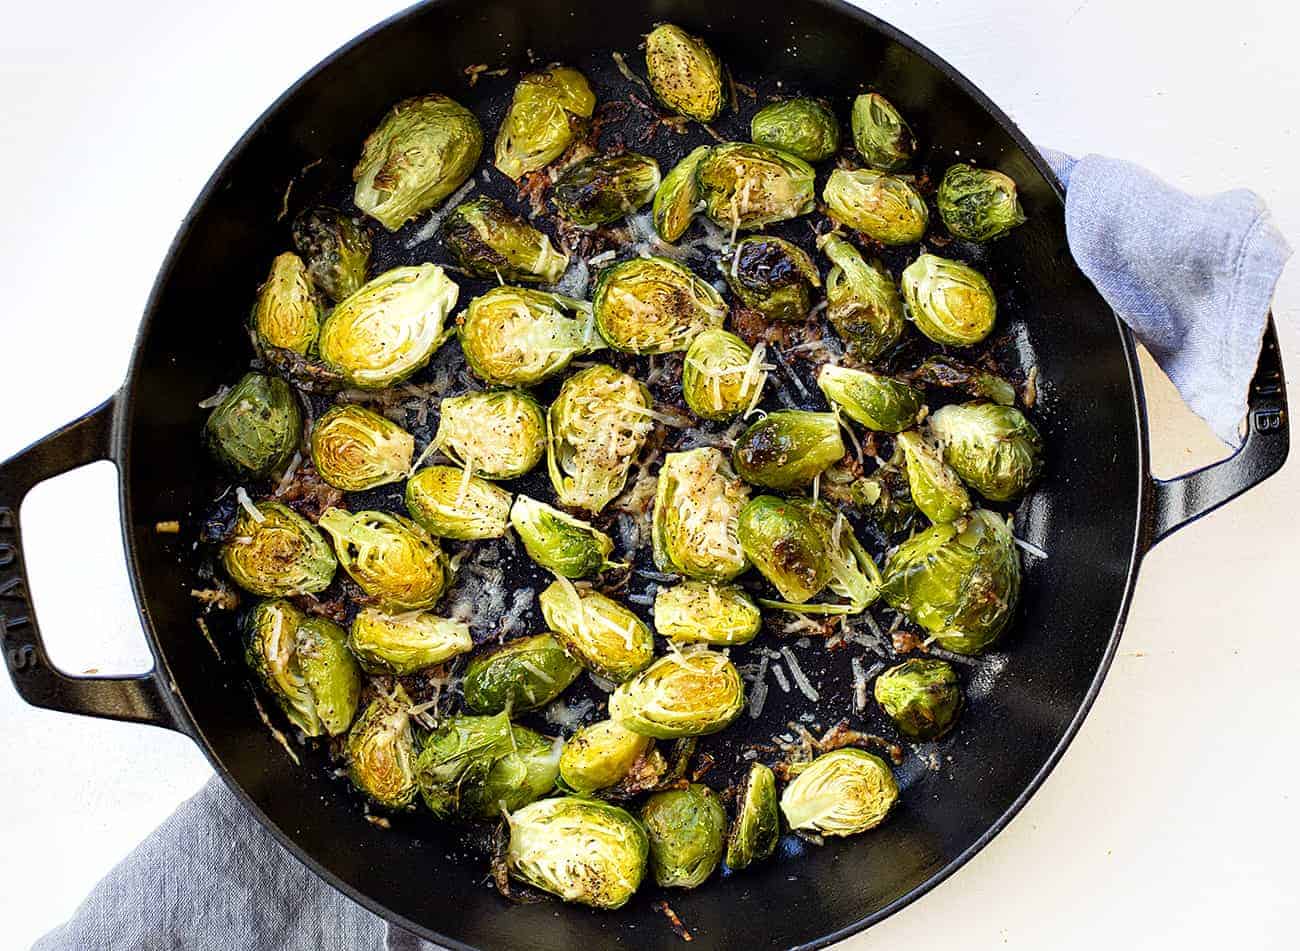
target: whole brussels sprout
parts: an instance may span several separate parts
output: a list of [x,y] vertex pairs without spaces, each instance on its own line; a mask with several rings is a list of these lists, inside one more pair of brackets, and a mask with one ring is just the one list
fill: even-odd
[[442,268],[432,264],[394,268],[378,276],[338,304],[323,323],[319,340],[320,357],[326,366],[357,388],[380,389],[404,380],[425,366],[445,337],[443,324],[457,302],[459,286],[447,277]]
[[726,305],[717,291],[688,268],[674,261],[658,256],[623,261],[603,271],[597,281],[593,297],[594,318],[600,335],[612,349],[642,355],[685,351],[694,338],[706,329],[721,327],[727,312]]
[[459,319],[459,339],[469,368],[487,383],[498,386],[532,386],[562,372],[576,356],[600,349],[605,344],[595,335],[590,303],[531,289],[499,286],[472,300]]
[[730,255],[724,254],[721,264],[728,286],[746,308],[760,312],[769,319],[795,322],[807,319],[812,301],[813,291],[822,285],[816,265],[805,251],[784,239],[766,235],[753,235],[739,241]]
[[453,716],[446,719],[426,738],[415,764],[415,776],[422,800],[436,818],[492,819],[526,805],[551,791],[559,773],[553,740],[526,728],[512,725],[506,713],[493,716]]
[[650,750],[655,740],[630,731],[613,720],[606,719],[581,728],[566,742],[560,757],[559,773],[562,783],[571,791],[581,794],[590,794],[616,785],[628,774],[638,760]]
[[704,41],[671,24],[661,22],[645,37],[646,65],[651,87],[657,98],[669,109],[688,118],[707,123],[717,118],[724,107],[724,78],[722,64],[716,55]]
[[1000,237],[1026,220],[1018,199],[1015,181],[1003,173],[989,169],[978,169],[966,163],[957,163],[948,168],[938,189],[936,201],[940,216],[950,233],[956,237],[974,241],[986,241]]
[[943,407],[928,419],[930,433],[940,448],[944,459],[964,481],[986,498],[997,501],[1009,501],[1022,495],[1041,473],[1043,442],[1035,427],[1014,407],[981,402]]
[[849,836],[874,828],[883,821],[898,797],[898,789],[891,770],[884,760],[860,749],[844,748],[822,754],[810,762],[791,766],[794,775],[781,796],[780,807],[791,829],[831,836]]
[[996,299],[991,286],[980,272],[963,263],[928,254],[922,254],[901,273],[901,285],[909,317],[923,334],[937,343],[958,346],[969,346],[984,340],[992,330],[996,319]]
[[687,350],[682,370],[682,392],[688,407],[700,418],[714,420],[729,419],[757,404],[767,379],[767,365],[762,362],[763,348],[752,349],[739,337],[725,330],[714,328],[699,333]]
[[912,740],[927,741],[941,737],[954,725],[964,703],[964,699],[959,679],[952,665],[943,660],[915,658],[884,671],[876,680],[873,690],[876,700],[904,734]]
[[895,172],[907,166],[914,157],[917,145],[913,132],[894,106],[884,97],[876,93],[868,93],[857,96],[851,110],[851,123],[855,147],[868,166],[887,172]]
[[592,576],[617,564],[608,560],[614,546],[609,536],[590,525],[546,504],[519,494],[510,510],[509,517],[530,558],[542,567],[567,578],[582,578]]
[[474,657],[466,668],[463,689],[467,708],[475,713],[492,714],[506,711],[514,715],[544,706],[561,694],[582,673],[582,667],[567,654],[558,640],[548,633],[514,639],[494,650]]
[[593,226],[617,221],[638,210],[652,200],[660,184],[660,171],[657,161],[652,157],[632,152],[613,155],[594,155],[569,165],[557,178],[552,189],[552,199],[559,213],[572,223],[582,226]]
[[472,275],[501,281],[554,284],[568,268],[569,256],[555,248],[550,238],[510,211],[497,199],[484,195],[460,204],[449,213],[442,226],[442,241],[458,265]]
[[652,209],[653,224],[660,238],[667,242],[675,242],[683,236],[691,224],[701,199],[697,177],[697,169],[700,162],[711,151],[709,146],[700,146],[693,150],[672,168],[663,178],[655,194]]
[[410,469],[414,452],[414,440],[410,433],[382,415],[355,404],[345,404],[331,408],[314,423],[310,438],[310,452],[315,469],[328,484],[348,492],[359,492],[404,479]]
[[726,728],[740,715],[745,703],[745,690],[739,673],[725,654],[700,648],[689,653],[673,652],[659,658],[614,690],[610,697],[608,706],[610,717],[631,731],[660,739],[711,734]]
[[442,596],[449,582],[450,569],[447,557],[434,538],[418,525],[407,518],[379,511],[363,511],[354,514],[331,506],[320,516],[319,526],[331,536],[339,562],[352,579],[384,609],[395,612],[418,610],[430,607]]
[[508,816],[509,840],[504,858],[510,875],[566,901],[608,910],[621,908],[637,890],[644,875],[649,848],[645,831],[636,819],[620,807],[598,800],[575,797],[539,799]]
[[653,793],[642,807],[641,818],[648,836],[650,848],[650,866],[657,884],[661,887],[696,888],[712,875],[722,858],[727,817],[716,793],[707,786],[693,782],[685,788]]
[[213,410],[205,424],[204,437],[210,452],[223,466],[236,475],[251,478],[265,477],[282,468],[293,455],[301,434],[301,412],[293,392],[283,379],[249,372],[226,394]]
[[306,267],[296,253],[282,253],[273,260],[270,273],[260,289],[252,316],[253,329],[259,346],[290,350],[300,354],[307,354],[315,344],[320,326],[320,312]]
[[817,381],[818,386],[831,404],[841,410],[848,416],[871,430],[893,433],[901,432],[915,424],[923,404],[923,395],[908,385],[888,377],[867,371],[827,363],[820,369]]
[[552,66],[543,70],[524,75],[516,86],[508,109],[495,141],[495,167],[510,178],[518,181],[524,174],[542,168],[561,156],[578,135],[593,113],[596,100],[584,75],[572,67]]
[[521,390],[500,390],[489,392],[477,392],[443,399],[440,406],[440,417],[434,440],[439,449],[459,465],[486,479],[512,479],[527,473],[539,462],[546,448],[547,426],[544,412],[533,397]]
[[702,447],[687,451],[669,453],[665,456],[658,479],[652,523],[652,542],[655,562],[660,569],[703,580],[729,581],[747,568],[747,562],[736,536],[736,524],[740,511],[748,500],[749,490],[731,471],[725,456],[716,448]]
[[539,595],[539,604],[546,622],[568,653],[586,668],[607,679],[619,683],[628,680],[649,665],[653,658],[654,641],[651,631],[636,615],[612,599],[592,590],[578,591],[568,579],[558,578]]
[[735,818],[729,830],[725,856],[726,866],[734,871],[742,870],[755,862],[768,858],[775,850],[780,834],[780,821],[775,777],[771,769],[763,764],[755,762],[751,766],[737,797]]
[[293,222],[292,235],[294,246],[306,262],[306,269],[315,288],[335,302],[341,301],[365,285],[372,244],[369,232],[357,222],[333,208],[317,207],[303,211]]
[[467,541],[502,537],[507,530],[512,499],[509,493],[488,481],[456,467],[436,465],[424,468],[410,477],[406,485],[405,504],[412,518],[434,536]]
[[655,627],[659,634],[677,643],[704,643],[718,645],[737,645],[747,643],[756,637],[762,626],[761,612],[750,596],[741,587],[688,580],[676,585],[661,587],[656,591],[653,610]]
[[839,125],[833,113],[824,103],[814,99],[797,98],[770,104],[759,110],[751,120],[751,140],[757,144],[791,154],[807,162],[817,162],[829,158],[838,151],[840,136]]
[[400,685],[395,687],[392,695],[382,694],[371,701],[349,731],[345,746],[345,756],[348,775],[355,787],[380,806],[395,810],[412,810],[417,791],[415,776],[416,749],[410,719],[411,701]]
[[907,374],[908,379],[914,383],[959,391],[974,399],[985,399],[1004,406],[1014,406],[1017,392],[1010,382],[994,373],[945,355],[933,355]]
[[348,646],[369,673],[407,676],[472,650],[473,644],[468,626],[460,621],[440,617],[424,611],[409,611],[392,615],[374,607],[365,607],[354,617],[348,636]]
[[223,567],[240,588],[263,597],[283,597],[320,592],[330,585],[337,568],[337,561],[328,543],[311,523],[281,503],[267,501],[250,504],[256,515],[247,508],[241,509],[231,537],[221,548]]
[[993,642],[1010,622],[1020,592],[1020,567],[1018,554],[1011,531],[999,514],[977,508],[961,521],[936,525],[908,539],[890,554],[885,563],[882,593],[886,601],[932,635],[942,648],[965,654],[976,654]]
[[780,410],[771,413],[753,424],[742,434],[733,449],[733,462],[737,473],[746,481],[752,484],[784,491],[800,488],[811,483],[816,476],[842,458],[846,451],[841,438],[839,421],[833,413],[792,410]]
[[887,245],[916,244],[925,234],[929,213],[924,198],[910,181],[872,169],[837,169],[833,170],[822,191],[828,215],[834,220]]
[[364,213],[378,220],[388,231],[395,231],[410,219],[439,204],[461,186],[473,172],[483,150],[483,132],[473,113],[444,95],[433,94],[404,100],[395,105],[366,139],[359,162],[353,171],[355,205]]
[[845,344],[848,354],[858,360],[866,362],[873,360],[899,340],[904,326],[904,309],[902,300],[892,278],[879,261],[867,263],[852,244],[831,233],[822,242],[822,249],[834,264],[826,279],[827,317]]
[[898,434],[897,443],[905,455],[910,497],[917,507],[935,524],[954,521],[972,508],[969,494],[955,472],[944,462],[940,453],[915,430]]
[[815,206],[814,169],[796,156],[755,144],[730,141],[713,148],[700,160],[696,170],[697,181],[708,217],[721,226],[739,230],[754,230],[773,223],[794,218],[811,212]]

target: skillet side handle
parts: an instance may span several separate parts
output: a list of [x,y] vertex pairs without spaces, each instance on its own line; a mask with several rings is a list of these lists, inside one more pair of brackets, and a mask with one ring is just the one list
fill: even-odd
[[1276,473],[1287,459],[1289,448],[1289,421],[1284,378],[1275,326],[1271,315],[1263,337],[1259,362],[1248,393],[1247,434],[1242,447],[1231,457],[1173,480],[1154,480],[1153,518],[1149,544],[1153,545],[1176,530],[1217,508]]
[[37,484],[62,473],[99,460],[113,459],[114,399],[110,399],[91,412],[42,439],[0,465],[0,639],[9,673],[21,697],[31,705],[64,712],[158,725],[178,729],[164,695],[165,689],[156,670],[142,676],[114,677],[69,676],[51,663],[41,638],[30,595],[23,551],[19,511],[25,495]]

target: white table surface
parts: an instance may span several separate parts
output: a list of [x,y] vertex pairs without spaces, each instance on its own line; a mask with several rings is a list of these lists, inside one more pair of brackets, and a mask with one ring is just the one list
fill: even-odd
[[[1300,562],[1296,533],[1300,462],[1267,484],[1158,546],[1143,566],[1121,650],[1098,702],[1064,761],[1020,816],[982,853],[932,894],[845,947],[1025,948],[1293,947],[1300,825],[1296,805],[1300,667],[1294,601]],[[111,393],[124,376],[138,317],[175,227],[224,152],[280,91],[331,50],[403,4],[381,0],[159,2],[8,3],[0,36],[0,458],[73,418]],[[1194,191],[1248,185],[1263,193],[1292,242],[1300,242],[1297,19],[1288,0],[1243,0],[1213,7],[1176,0],[880,0],[864,5],[931,46],[979,85],[1038,142],[1080,153],[1091,150],[1129,157]],[[211,773],[189,740],[167,731],[37,711],[0,684],[0,948],[23,947],[69,914],[89,887]],[[148,665],[120,555],[111,467],[105,462],[40,488],[25,507],[35,597],[55,660],[70,671],[135,672]],[[1157,471],[1168,475],[1222,455],[1207,429],[1179,405],[1167,382],[1149,373]],[[1279,286],[1275,308],[1291,373],[1300,377],[1300,263]]]

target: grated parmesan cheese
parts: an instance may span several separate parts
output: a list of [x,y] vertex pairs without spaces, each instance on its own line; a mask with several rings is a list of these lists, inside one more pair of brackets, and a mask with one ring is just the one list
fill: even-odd
[[787,646],[781,646],[780,651],[788,666],[791,676],[799,690],[806,698],[815,703],[819,700],[819,694],[805,675],[799,663],[792,650]]
[[260,524],[266,520],[266,516],[255,506],[243,486],[236,487],[236,499],[238,503],[248,514],[254,521]]

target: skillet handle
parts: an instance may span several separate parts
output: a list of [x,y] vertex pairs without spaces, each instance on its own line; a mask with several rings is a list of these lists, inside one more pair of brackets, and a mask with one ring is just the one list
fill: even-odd
[[23,699],[32,705],[65,712],[179,728],[165,697],[166,690],[156,669],[142,676],[70,676],[53,665],[44,648],[27,584],[19,515],[20,504],[33,486],[49,478],[98,460],[113,459],[114,399],[110,399],[86,415],[42,439],[0,465],[0,642],[11,678]]
[[1259,362],[1248,393],[1247,434],[1242,447],[1229,458],[1172,480],[1153,480],[1154,502],[1149,544],[1153,545],[1176,530],[1222,505],[1276,473],[1286,460],[1289,449],[1289,427],[1284,376],[1274,322],[1270,315],[1263,337]]

